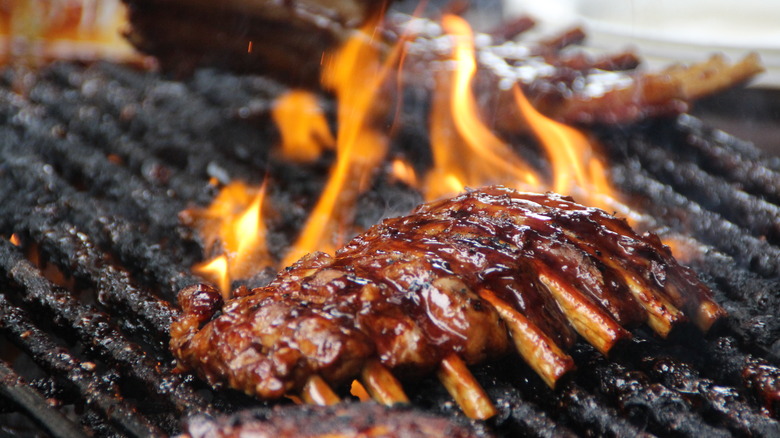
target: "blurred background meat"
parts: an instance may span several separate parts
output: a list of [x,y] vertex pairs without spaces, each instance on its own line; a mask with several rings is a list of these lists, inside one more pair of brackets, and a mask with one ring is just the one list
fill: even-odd
[[196,417],[187,421],[181,438],[236,438],[240,437],[273,438],[347,438],[351,437],[372,438],[431,438],[440,437],[463,438],[492,437],[489,432],[475,428],[466,423],[402,407],[387,408],[373,403],[362,403],[358,404],[344,404],[327,407],[297,406],[280,407],[271,411],[248,411],[215,419],[206,417]]
[[182,74],[191,72],[196,66],[213,65],[230,67],[238,70],[271,73],[293,85],[310,85],[318,83],[322,55],[343,43],[351,32],[379,15],[387,5],[388,0],[300,0],[286,1],[264,0],[235,0],[223,2],[172,0],[144,0],[128,2],[131,25],[127,39],[143,52],[154,54],[164,68]]

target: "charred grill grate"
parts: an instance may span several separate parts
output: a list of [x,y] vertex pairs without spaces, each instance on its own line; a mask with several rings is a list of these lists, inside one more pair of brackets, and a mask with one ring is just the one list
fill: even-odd
[[[325,162],[308,167],[289,167],[267,155],[275,135],[267,119],[271,102],[284,88],[263,78],[202,71],[183,83],[109,64],[85,66],[62,63],[44,69],[23,98],[11,88],[24,79],[10,70],[3,71],[0,92],[0,236],[0,332],[19,349],[0,357],[12,366],[0,366],[2,406],[6,416],[21,412],[53,436],[75,437],[85,429],[99,435],[147,436],[177,433],[180,418],[196,413],[231,412],[247,406],[266,406],[232,391],[213,391],[189,376],[173,374],[167,346],[168,326],[177,313],[172,301],[177,289],[196,281],[189,269],[201,254],[197,239],[178,223],[177,213],[188,205],[209,203],[215,192],[210,180],[239,178],[259,182],[267,171],[276,182],[271,195],[278,205],[293,206],[280,211],[282,227],[271,237],[271,252],[281,253],[316,197],[324,176]],[[612,178],[663,229],[680,232],[711,247],[694,265],[733,317],[706,338],[681,335],[667,343],[642,335],[608,360],[584,344],[574,350],[580,372],[551,392],[523,363],[508,361],[481,366],[474,372],[496,404],[501,414],[488,426],[500,435],[563,436],[727,436],[734,435],[779,436],[780,390],[780,315],[780,243],[778,193],[780,166],[737,139],[715,132],[686,116],[673,120],[657,120],[623,130],[604,128],[599,134],[613,159]],[[419,200],[403,187],[379,183],[363,200],[368,224],[385,214],[403,212]],[[416,406],[453,415],[461,413],[435,381],[424,381],[410,394]],[[6,241],[13,233],[22,239],[21,248]],[[20,386],[20,379],[48,383]],[[37,266],[30,261],[29,252],[37,254]],[[386,204],[402,195],[396,206]],[[401,145],[408,153],[415,145]],[[401,138],[416,138],[412,131]]]

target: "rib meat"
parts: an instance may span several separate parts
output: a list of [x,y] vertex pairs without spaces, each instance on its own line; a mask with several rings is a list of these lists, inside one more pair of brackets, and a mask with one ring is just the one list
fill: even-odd
[[434,370],[445,357],[456,354],[469,365],[506,354],[513,344],[531,367],[551,386],[574,365],[565,351],[579,334],[602,352],[608,352],[617,342],[630,338],[629,329],[645,322],[663,337],[676,325],[687,318],[704,331],[725,314],[692,271],[678,264],[656,235],[638,235],[625,222],[597,209],[585,207],[559,195],[523,193],[496,185],[420,206],[409,216],[388,219],[356,237],[334,255],[311,253],[280,273],[268,286],[254,289],[239,288],[226,303],[216,289],[205,284],[188,287],[178,294],[183,314],[171,327],[171,347],[182,369],[192,369],[213,384],[227,384],[267,400],[300,390],[310,376],[318,375],[336,386],[356,377],[367,361],[376,358],[398,376],[421,375]]

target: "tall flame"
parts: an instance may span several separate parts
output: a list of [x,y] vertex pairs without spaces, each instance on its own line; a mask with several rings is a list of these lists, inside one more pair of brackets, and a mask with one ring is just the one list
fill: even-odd
[[534,170],[520,159],[505,142],[500,139],[481,121],[475,97],[471,88],[471,82],[477,67],[472,32],[467,22],[461,18],[453,15],[445,15],[442,20],[443,27],[452,37],[454,44],[453,57],[454,71],[443,74],[437,82],[434,92],[431,120],[431,145],[433,150],[434,166],[426,178],[425,195],[429,200],[462,191],[467,186],[478,186],[490,183],[501,183],[513,186],[539,186],[539,178]]
[[[386,109],[380,104],[379,93],[396,57],[391,54],[383,65],[380,54],[368,31],[358,32],[346,42],[344,46],[334,54],[326,58],[322,76],[323,85],[334,90],[339,102],[337,117],[339,129],[336,141],[336,161],[330,171],[330,177],[300,236],[283,260],[283,264],[289,265],[305,254],[315,250],[332,252],[349,232],[354,213],[354,205],[359,194],[366,189],[372,174],[386,155],[388,140],[385,134],[374,128],[377,116],[385,113]],[[375,22],[365,28],[373,30]]]
[[613,192],[605,176],[605,166],[597,157],[591,141],[580,131],[546,117],[534,109],[522,93],[518,85],[514,87],[513,93],[524,120],[517,120],[531,128],[545,150],[551,164],[551,181],[546,181],[508,145],[497,136],[482,122],[471,84],[477,69],[472,31],[466,21],[456,16],[447,15],[442,18],[442,26],[453,41],[452,63],[455,70],[441,74],[435,86],[431,116],[431,145],[433,150],[434,166],[427,176],[424,189],[426,198],[433,199],[459,192],[468,186],[476,187],[493,183],[498,183],[521,189],[539,191],[552,190],[565,194],[575,194],[585,202],[602,207],[616,207]]
[[599,160],[593,148],[593,143],[581,132],[572,127],[545,117],[534,108],[521,91],[519,86],[515,86],[513,92],[515,100],[528,125],[544,147],[552,168],[552,191],[564,194],[577,194],[581,201],[604,208],[612,206],[613,191],[606,177],[605,165]]

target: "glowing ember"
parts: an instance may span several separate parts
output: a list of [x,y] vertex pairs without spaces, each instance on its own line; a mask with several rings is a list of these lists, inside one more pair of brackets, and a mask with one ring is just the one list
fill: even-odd
[[443,26],[452,37],[454,44],[453,62],[455,66],[453,73],[441,75],[436,85],[431,118],[431,140],[435,165],[426,178],[425,195],[427,199],[434,199],[460,192],[467,186],[476,187],[491,183],[500,183],[519,188],[537,187],[540,180],[533,170],[516,156],[509,146],[495,135],[480,119],[475,98],[471,89],[471,81],[476,71],[476,62],[474,56],[473,34],[467,22],[456,16],[448,15],[443,18]]
[[315,95],[309,92],[298,90],[293,90],[279,97],[274,106],[272,116],[279,129],[281,137],[281,153],[283,157],[291,161],[304,163],[316,160],[325,148],[332,149],[336,142],[330,131],[327,121]]
[[351,385],[350,390],[350,394],[356,397],[362,402],[367,402],[372,400],[371,396],[368,393],[364,386],[358,381],[354,380]]
[[185,222],[192,222],[197,227],[205,245],[207,254],[219,253],[214,259],[195,266],[193,270],[219,286],[225,296],[229,294],[231,281],[235,279],[248,278],[257,273],[263,268],[274,264],[267,252],[265,240],[266,230],[262,213],[265,196],[265,183],[259,190],[251,189],[241,182],[233,182],[224,188],[212,204],[206,210],[194,209],[185,211],[182,216]]

